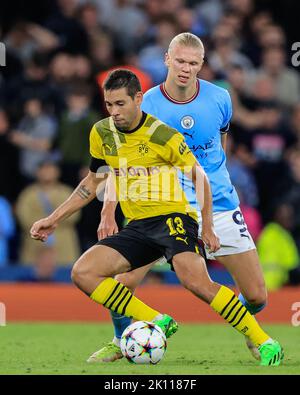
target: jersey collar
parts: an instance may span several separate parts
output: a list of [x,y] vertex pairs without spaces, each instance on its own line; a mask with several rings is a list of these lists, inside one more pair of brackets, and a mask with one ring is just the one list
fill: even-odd
[[139,123],[134,129],[127,131],[122,131],[116,128],[119,132],[126,134],[130,134],[133,133],[141,128],[145,122],[147,117],[147,112],[146,114],[143,110],[142,112],[142,116],[141,119]]
[[198,78],[196,83],[197,85],[195,94],[189,99],[185,101],[180,101],[176,100],[170,96],[166,90],[165,86],[165,82],[160,85],[160,89],[162,93],[167,99],[173,103],[178,104],[186,104],[191,102],[198,96],[200,89],[200,84]]

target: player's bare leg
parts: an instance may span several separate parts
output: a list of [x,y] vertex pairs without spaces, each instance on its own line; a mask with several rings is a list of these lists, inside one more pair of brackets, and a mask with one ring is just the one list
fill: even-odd
[[[92,354],[87,360],[88,363],[92,363],[113,362],[124,357],[120,349],[120,337],[124,329],[131,323],[131,319],[118,314],[118,313],[111,312],[112,317],[114,325],[115,335],[112,341],[103,346],[102,348]],[[115,278],[117,281],[124,285],[133,293],[138,285],[142,282],[144,278],[154,263],[149,264],[129,272],[116,275]]]
[[110,247],[101,245],[95,245],[83,254],[75,264],[72,271],[72,279],[75,285],[90,297],[94,301],[115,312],[137,320],[150,321],[154,321],[164,332],[167,338],[177,331],[177,323],[169,316],[165,314],[164,315],[145,304],[131,293],[130,290],[113,278],[116,275],[128,271],[132,268],[126,258],[122,256],[119,252]]
[[209,277],[203,257],[191,252],[184,252],[174,256],[172,262],[177,275],[182,284],[195,295],[207,303],[227,321],[232,326],[241,333],[248,337],[259,350],[261,361],[261,365],[279,365],[283,355],[281,347],[278,342],[270,338],[260,327],[254,318],[240,301],[229,288],[220,285],[212,281]]
[[127,287],[132,292],[134,292],[137,286],[142,282],[146,275],[154,264],[154,262],[126,273],[122,273],[115,276],[115,279]]
[[259,262],[257,251],[254,249],[249,251],[237,254],[217,257],[218,261],[223,264],[225,268],[229,271],[240,291],[246,299],[249,304],[258,307],[267,303],[267,292],[263,275],[262,269]]
[[[223,264],[225,268],[229,271],[244,298],[246,299],[247,304],[246,306],[252,315],[258,312],[263,308],[267,301],[267,292],[264,281],[263,274],[259,261],[257,251],[254,249],[249,251],[237,254],[217,257],[218,261]],[[246,344],[255,359],[260,359],[260,354],[258,350],[248,338],[246,338]]]
[[204,259],[201,256],[191,252],[184,252],[174,256],[172,261],[175,272],[182,285],[198,297],[205,302],[209,304],[217,293],[220,288],[220,285],[212,281],[208,273]]
[[72,280],[79,289],[90,296],[93,292],[102,281],[109,277],[114,277],[115,275],[129,271],[131,267],[128,261],[117,251],[107,246],[95,245],[85,252],[74,265],[71,273]]

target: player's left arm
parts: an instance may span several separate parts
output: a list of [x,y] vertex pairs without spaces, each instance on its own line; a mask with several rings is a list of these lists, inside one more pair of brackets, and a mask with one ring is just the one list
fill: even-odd
[[101,240],[118,232],[118,226],[115,219],[115,213],[118,202],[116,191],[115,184],[112,173],[110,173],[107,179],[105,190],[103,205],[101,213],[101,220],[99,225],[97,231],[98,240]]
[[227,133],[223,133],[221,136],[221,142],[223,150],[225,153],[226,155],[227,141]]
[[221,140],[222,148],[226,154],[227,136],[230,126],[230,122],[232,115],[232,104],[229,92],[226,90],[224,94],[222,109],[223,117],[223,122],[220,130],[221,136]]
[[219,240],[214,231],[213,227],[212,204],[212,195],[209,180],[204,170],[200,165],[186,143],[182,135],[178,131],[167,144],[169,152],[166,152],[165,158],[169,155],[169,160],[172,165],[179,168],[186,176],[192,180],[195,188],[197,201],[201,209],[202,223],[202,239],[212,252],[217,251],[220,247]]

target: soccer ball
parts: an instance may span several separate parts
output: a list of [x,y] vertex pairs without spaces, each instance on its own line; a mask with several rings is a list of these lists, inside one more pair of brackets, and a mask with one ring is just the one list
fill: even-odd
[[166,350],[167,344],[165,335],[160,327],[151,322],[141,321],[137,321],[126,328],[122,335],[120,345],[123,356],[126,357],[129,362],[137,364],[157,364],[163,357]]

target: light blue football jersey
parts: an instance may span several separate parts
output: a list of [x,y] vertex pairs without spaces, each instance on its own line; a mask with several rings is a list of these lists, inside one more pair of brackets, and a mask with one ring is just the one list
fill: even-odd
[[[178,102],[171,98],[165,90],[163,84],[155,87],[146,92],[142,105],[142,110],[156,117],[170,126],[176,129],[184,135],[187,143],[197,159],[205,171],[209,179],[212,191],[213,201],[213,212],[220,212],[235,209],[239,204],[238,196],[234,187],[231,182],[229,174],[226,168],[226,157],[221,144],[221,134],[227,131],[232,114],[232,106],[230,96],[228,91],[200,78],[197,82],[197,90],[194,96],[189,100],[185,102]],[[181,181],[186,195],[192,206],[197,207],[196,195],[191,181],[181,176]]]

